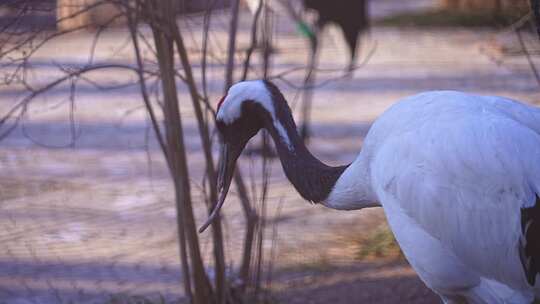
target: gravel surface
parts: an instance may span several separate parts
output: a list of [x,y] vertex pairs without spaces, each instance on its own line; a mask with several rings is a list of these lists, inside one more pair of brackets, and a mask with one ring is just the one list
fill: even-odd
[[[137,86],[101,92],[88,83],[81,82],[77,91],[76,124],[78,135],[75,147],[65,147],[70,141],[69,94],[69,85],[58,87],[31,105],[23,128],[19,128],[0,144],[0,303],[98,303],[112,294],[164,295],[168,299],[179,298],[182,294],[175,229],[175,214],[170,181],[158,147],[149,129]],[[374,52],[368,63],[356,71],[352,77],[330,81],[316,90],[311,148],[316,156],[333,165],[353,161],[373,120],[401,97],[431,89],[454,89],[483,94],[503,95],[531,103],[540,100],[537,85],[523,57],[488,57],[481,50],[490,38],[499,37],[494,30],[383,28],[374,28],[362,45],[361,59],[374,47]],[[278,162],[273,161],[268,215],[278,224],[275,265],[278,270],[272,289],[282,303],[438,303],[405,262],[385,261],[359,262],[355,260],[355,234],[361,235],[385,219],[381,209],[347,212],[330,210],[303,202],[284,178]],[[85,32],[64,37],[46,46],[36,54],[32,76],[35,82],[42,83],[56,75],[54,64],[81,64],[87,61],[92,34]],[[198,194],[202,176],[203,160],[189,99],[184,87],[180,85],[179,94],[184,120],[198,221],[205,217],[205,210]],[[306,60],[306,44],[286,22],[277,22],[279,30],[273,69],[275,73],[303,65]],[[94,56],[97,62],[133,62],[127,32],[121,28],[103,33]],[[244,222],[233,190],[225,207],[228,260],[233,265],[238,262],[242,241],[236,238]],[[320,62],[324,70],[345,67],[347,55],[340,37],[330,28],[325,35]],[[220,98],[223,80],[221,59],[211,61],[209,92],[216,101]],[[0,87],[0,113],[4,113],[25,93],[20,87]],[[226,15],[214,19],[212,35],[215,50],[223,50],[226,40]],[[109,85],[134,79],[133,75],[119,71],[94,73],[90,78]],[[183,27],[191,29],[190,48],[195,48],[194,40],[200,39],[201,19],[180,20]],[[257,158],[244,157],[242,164],[245,173],[257,176]],[[298,100],[296,90],[277,80],[294,109]],[[209,233],[200,235],[205,259],[211,259]],[[341,71],[319,72],[317,80],[323,82],[341,76]],[[303,73],[291,73],[286,79],[300,85]],[[241,45],[246,43],[249,34],[244,24],[240,33]],[[298,264],[310,268],[312,272],[298,271]],[[382,1],[380,7],[389,6],[393,1]],[[422,7],[429,7],[429,1],[422,1]],[[192,60],[198,60],[197,53],[193,51]]]

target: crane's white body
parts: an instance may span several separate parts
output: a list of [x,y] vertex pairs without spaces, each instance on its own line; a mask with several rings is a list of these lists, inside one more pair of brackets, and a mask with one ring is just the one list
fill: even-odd
[[[249,119],[242,119],[243,115],[258,115],[262,109],[272,121],[264,126],[273,134],[284,169],[297,190],[305,197],[335,209],[350,210],[376,206],[382,206],[394,234],[407,259],[427,286],[439,294],[445,303],[496,304],[530,304],[535,297],[540,297],[540,278],[531,286],[538,272],[540,237],[535,235],[540,227],[540,169],[540,109],[499,97],[473,95],[451,91],[427,92],[401,100],[377,119],[366,136],[362,150],[355,161],[347,167],[328,167],[316,160],[300,143],[290,111],[283,96],[272,83],[257,81],[250,81],[233,85],[219,108],[216,118],[229,145],[238,143],[231,140],[230,134],[243,135],[245,143],[252,135],[244,131],[256,132]],[[298,178],[305,174],[320,176],[321,180],[311,178],[306,183]],[[261,107],[243,106],[246,100]],[[314,185],[324,192],[324,197],[314,190]]]
[[424,93],[404,99],[393,106],[375,121],[366,138],[361,153],[338,180],[324,205],[337,209],[358,209],[381,204],[397,240],[409,262],[427,286],[439,294],[446,303],[521,303],[530,303],[540,289],[528,285],[519,257],[518,243],[521,236],[520,209],[535,204],[535,195],[540,193],[540,110],[505,98],[473,95],[450,91],[437,91]]

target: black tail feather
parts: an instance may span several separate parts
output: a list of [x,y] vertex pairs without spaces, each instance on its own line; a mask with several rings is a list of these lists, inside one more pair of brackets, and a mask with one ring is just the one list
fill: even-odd
[[519,243],[519,248],[520,258],[528,283],[532,286],[534,286],[536,281],[536,277],[540,269],[540,199],[537,194],[535,204],[531,207],[521,209],[521,224],[522,236]]

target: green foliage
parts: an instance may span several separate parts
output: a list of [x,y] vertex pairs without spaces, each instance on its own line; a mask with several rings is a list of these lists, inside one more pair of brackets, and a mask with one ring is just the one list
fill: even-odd
[[409,12],[390,16],[377,20],[376,24],[384,26],[404,26],[427,27],[451,27],[455,26],[468,27],[500,27],[507,26],[518,20],[522,16],[527,13],[519,10],[504,10],[500,12],[496,12],[487,10],[457,10],[442,9],[417,12]]
[[403,257],[401,250],[394,237],[392,232],[386,224],[382,224],[374,230],[367,236],[359,241],[360,243],[360,248],[357,255],[358,259],[375,258],[399,258]]

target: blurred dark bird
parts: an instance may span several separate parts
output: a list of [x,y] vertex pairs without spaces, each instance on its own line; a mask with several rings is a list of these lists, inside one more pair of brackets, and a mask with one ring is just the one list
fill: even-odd
[[330,23],[334,23],[340,27],[342,31],[350,52],[350,61],[349,68],[353,67],[357,54],[357,45],[360,34],[369,28],[369,23],[367,3],[369,1],[363,0],[303,0],[305,8],[309,10],[313,10],[317,12],[318,16],[316,23],[316,32],[321,30]]
[[[317,17],[313,28],[307,25],[302,19],[293,6],[291,0],[276,0],[285,10],[297,24],[299,31],[310,39],[312,50],[312,57],[317,52],[319,36],[320,31],[328,24],[333,23],[340,27],[350,52],[350,59],[349,70],[353,69],[357,54],[357,46],[360,35],[369,29],[368,4],[368,0],[302,0],[305,11],[316,11]],[[250,11],[254,14],[261,3],[261,0],[244,0]]]

